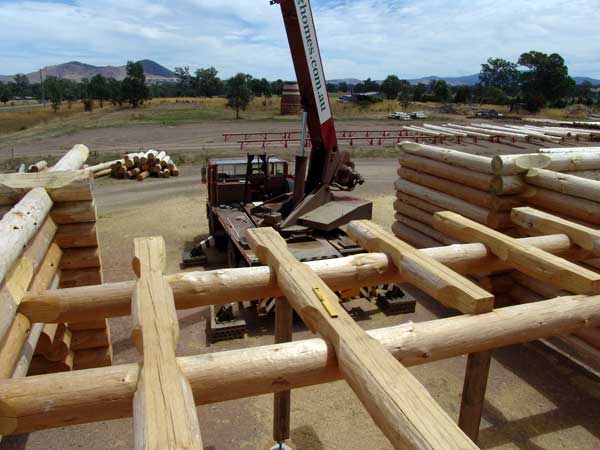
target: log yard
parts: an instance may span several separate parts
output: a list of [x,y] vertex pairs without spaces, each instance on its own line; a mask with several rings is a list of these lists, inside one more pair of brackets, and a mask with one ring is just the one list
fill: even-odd
[[[474,83],[453,79],[403,80],[392,74],[382,81],[326,78],[327,73],[345,62],[331,48],[342,44],[329,27],[346,8],[358,12],[356,1],[274,0],[256,3],[240,1],[229,7],[191,6],[226,24],[230,15],[248,13],[238,31],[258,53],[265,42],[247,37],[244,22],[268,20],[257,32],[277,36],[273,52],[290,67],[289,81],[271,81],[241,73],[221,81],[214,66],[191,74],[187,65],[171,71],[150,60],[103,67],[74,62],[0,79],[0,450],[165,450],[600,449],[600,84],[570,76],[562,56],[534,51],[522,54],[517,63],[490,57]],[[161,52],[167,58],[185,31],[174,23],[145,37],[159,41],[162,33],[172,33]],[[73,11],[99,11],[83,2],[42,2],[70,19]],[[141,2],[157,17],[184,18],[163,11],[163,2]],[[108,2],[134,24],[139,12]],[[237,39],[225,38],[218,48],[238,46]],[[400,19],[411,14],[409,6],[400,6]],[[398,13],[390,6],[380,18]]]

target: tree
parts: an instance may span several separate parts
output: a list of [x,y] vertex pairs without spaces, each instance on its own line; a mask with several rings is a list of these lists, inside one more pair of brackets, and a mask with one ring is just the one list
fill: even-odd
[[454,100],[455,103],[468,103],[471,101],[472,95],[472,90],[469,86],[463,85],[465,86],[458,86],[456,89]]
[[143,66],[141,62],[127,61],[126,71],[127,75],[122,83],[122,90],[123,98],[127,100],[131,104],[133,108],[137,108],[141,104],[148,98],[149,91],[145,83],[146,79]]
[[4,103],[5,105],[10,99],[10,91],[8,85],[5,84],[0,82],[0,102]]
[[517,92],[521,75],[516,64],[500,58],[489,58],[486,64],[482,64],[482,68],[479,76],[480,84],[484,87],[492,87],[501,89],[509,94],[513,94]]
[[568,74],[568,69],[563,58],[557,54],[548,55],[544,53],[535,51],[531,51],[520,56],[518,63],[530,70],[521,74],[522,85],[522,89],[526,102],[532,109],[544,102],[549,102],[555,105],[559,105],[561,100],[575,87],[576,83]]
[[349,91],[349,87],[347,82],[340,82],[338,85],[338,92],[344,92],[344,93]]
[[63,97],[63,93],[61,81],[57,77],[51,76],[46,78],[44,82],[44,86],[46,94],[49,99],[51,103],[52,108],[55,113],[59,110],[62,102]]
[[71,109],[73,102],[80,98],[80,85],[76,81],[64,79],[61,79],[64,100],[67,100],[68,109]]
[[446,102],[450,100],[451,96],[451,91],[446,81],[444,80],[432,80],[430,83],[430,91],[432,95],[434,100],[438,102]]
[[239,72],[237,75],[229,79],[226,84],[226,90],[227,106],[236,110],[236,119],[239,119],[239,109],[245,110],[253,97],[253,93],[249,85],[250,76]]
[[413,101],[418,102],[420,102],[424,100],[424,96],[427,91],[427,86],[423,83],[419,83],[414,87],[413,96]]
[[192,96],[193,92],[194,82],[193,78],[189,70],[189,66],[182,67],[175,67],[175,73],[177,80],[177,84],[178,92],[179,96]]
[[368,79],[354,86],[353,91],[355,93],[359,93],[376,92],[380,90],[380,84],[375,81],[370,78],[368,78]]
[[14,96],[24,97],[29,95],[30,83],[28,77],[24,74],[16,74],[14,77]]
[[97,74],[92,77],[89,83],[89,94],[90,98],[98,100],[102,109],[104,101],[109,99],[110,97],[106,78],[100,74]]
[[198,88],[198,94],[201,96],[205,96],[211,98],[216,95],[220,94],[223,90],[223,83],[219,77],[217,76],[218,72],[214,67],[210,67],[206,69],[200,69],[196,71],[196,81]]
[[403,87],[403,82],[395,75],[389,75],[382,83],[380,87],[381,91],[385,94],[388,99],[397,99]]
[[328,82],[326,86],[329,93],[340,92],[339,87],[339,85],[334,83],[330,83]]
[[107,81],[107,87],[109,94],[109,98],[114,107],[117,105],[122,106],[124,100],[122,83],[114,78],[109,78]]

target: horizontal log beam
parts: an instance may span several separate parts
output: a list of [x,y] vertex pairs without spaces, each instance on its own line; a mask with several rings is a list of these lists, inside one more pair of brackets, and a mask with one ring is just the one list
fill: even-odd
[[20,174],[20,173],[0,175],[0,205],[12,205],[18,202],[29,191],[36,188],[45,188],[53,202],[58,203],[76,201],[89,201],[93,199],[92,193],[93,179],[93,173],[85,171],[71,171],[65,172],[59,171],[55,172],[51,171],[47,171],[42,173]]
[[[126,316],[130,314],[131,294],[135,284],[134,280],[100,285],[26,293],[18,309],[33,322],[52,323],[73,323],[111,317]],[[282,295],[268,267],[253,267],[200,272],[190,272],[166,276],[173,290],[177,309],[187,309],[203,306],[268,297],[277,297]],[[408,281],[389,261],[385,254],[371,253],[330,260],[306,263],[334,290],[390,283],[400,283]],[[481,273],[482,267],[488,272],[510,269],[510,265],[497,258],[482,244],[468,244],[426,249],[422,252],[461,274]],[[593,255],[572,244],[566,234],[518,239],[523,243],[572,260],[592,259]]]
[[[580,328],[600,325],[600,296],[588,297],[575,296],[559,298],[531,304],[512,306],[476,316],[460,316],[369,331],[370,336],[381,342],[403,365],[412,366],[463,355],[569,333]],[[60,374],[0,381],[0,434],[15,434],[97,421],[130,417],[132,413],[132,401],[138,384],[139,367],[136,363]],[[338,369],[334,350],[320,338],[289,343],[178,358],[178,362],[192,389],[196,404],[206,404],[272,393],[335,381],[342,377]]]

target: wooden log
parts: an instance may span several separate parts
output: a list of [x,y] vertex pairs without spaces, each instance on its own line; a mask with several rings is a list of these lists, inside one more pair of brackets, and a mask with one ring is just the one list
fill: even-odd
[[480,242],[486,245],[497,256],[513,265],[516,269],[536,278],[572,292],[583,294],[589,294],[600,293],[600,275],[566,260],[534,247],[526,245],[518,240],[502,234],[452,212],[447,211],[438,213],[434,216],[434,227],[440,231],[467,242]]
[[413,229],[427,236],[444,245],[450,245],[459,244],[460,242],[449,237],[427,225],[398,213],[395,216],[396,221]]
[[96,223],[94,222],[85,223],[61,225],[58,230],[55,237],[56,241],[61,248],[66,249],[89,247],[97,247],[98,243],[96,231]]
[[44,358],[52,362],[57,362],[65,360],[69,355],[72,337],[71,331],[62,323],[58,328],[54,339],[51,345],[47,351],[43,353]]
[[517,208],[511,212],[512,219],[515,223],[524,228],[532,229],[541,233],[548,234],[562,233],[567,235],[573,242],[600,257],[600,230],[595,229],[577,224],[557,216],[553,215],[531,208]]
[[29,165],[27,172],[31,173],[35,173],[42,172],[48,169],[48,165],[47,161],[43,160],[40,161],[30,166]]
[[547,167],[550,163],[551,159],[547,155],[539,154],[518,154],[516,155],[497,155],[492,160],[492,165],[494,174],[499,175],[513,175],[522,173],[526,173],[530,169]]
[[89,150],[85,145],[77,144],[58,161],[49,171],[53,172],[62,171],[71,171],[80,169],[87,159],[89,155]]
[[477,130],[472,127],[464,127],[460,125],[450,124],[451,123],[443,125],[446,127],[469,134],[469,136],[473,136],[485,139],[490,139],[494,137],[494,133],[485,133],[484,130]]
[[[273,438],[275,442],[282,442],[290,438],[291,395],[291,390],[274,393],[274,403]],[[287,299],[279,297],[276,301],[274,338],[276,344],[291,342],[293,333],[293,309]]]
[[[294,309],[313,332],[319,332],[334,347],[339,368],[345,379],[352,388],[374,420],[395,448],[440,448],[445,447],[476,448],[407,369],[396,361],[383,345],[367,336],[339,303],[339,299],[317,275],[294,257],[288,249],[285,241],[273,228],[257,228],[248,231],[248,241],[252,249],[262,262],[268,264],[276,274],[278,284]],[[409,246],[404,244],[409,255]]]
[[414,183],[428,187],[441,192],[446,193],[486,209],[497,211],[510,211],[512,208],[522,206],[522,202],[515,197],[501,197],[488,193],[457,183],[437,177],[417,172],[411,169],[400,168],[397,173],[401,178]]
[[[539,149],[540,152],[545,153],[577,153],[596,152],[600,152],[600,147],[570,147],[568,148],[543,148]],[[585,134],[589,136],[589,133],[582,133]]]
[[476,442],[478,438],[481,419],[492,354],[492,350],[482,352],[469,354],[465,374],[459,419],[459,426],[472,441]]
[[51,361],[42,356],[34,356],[31,363],[28,375],[31,376],[64,372],[68,372],[73,370],[74,352],[69,351],[63,359],[58,361]]
[[491,184],[490,192],[497,195],[501,195],[518,194],[522,193],[526,191],[528,186],[525,180],[521,176],[517,175],[510,176],[497,176],[493,177]]
[[0,343],[0,379],[10,378],[12,375],[17,363],[21,349],[26,341],[28,333],[29,333],[31,324],[28,318],[21,314],[17,314],[10,326],[4,338]]
[[96,222],[96,208],[94,200],[88,201],[63,203],[55,205],[50,212],[50,215],[56,224],[60,225],[76,223],[91,222]]
[[108,168],[100,171],[94,172],[94,177],[95,179],[98,178],[109,176],[113,173],[112,169]]
[[84,330],[72,331],[71,350],[83,350],[102,347],[103,348],[108,347],[110,343],[110,338],[108,330]]
[[[126,316],[130,314],[131,294],[135,282],[125,281],[94,286],[44,291],[26,292],[18,311],[29,317],[32,322],[55,323],[67,322],[72,330],[75,323],[110,317]],[[233,300],[242,301],[265,297],[278,297],[283,295],[274,280],[269,267],[253,267],[212,271],[188,272],[166,276],[174,292],[177,309],[186,309],[215,304],[224,304]],[[362,287],[390,283],[402,283],[406,281],[384,254],[372,253],[322,261],[306,262],[334,290]],[[483,244],[467,244],[448,247],[438,247],[422,251],[462,275],[481,273],[483,267],[488,273],[513,269],[510,264],[499,259]],[[590,259],[592,255],[573,244],[565,234],[518,239],[525,244],[535,246],[545,251],[578,261]],[[93,328],[88,324],[85,328]]]
[[100,250],[96,247],[86,247],[82,248],[65,249],[60,263],[60,268],[64,270],[89,269],[90,268],[101,268]]
[[96,174],[100,172],[104,172],[109,169],[112,169],[113,166],[116,166],[117,162],[118,162],[122,164],[126,161],[123,159],[119,160],[109,161],[104,163],[100,163],[96,165],[88,167],[86,170],[90,171]]
[[18,202],[30,191],[36,188],[45,188],[52,201],[56,203],[75,201],[93,200],[91,189],[93,184],[93,176],[91,172],[83,171],[55,172],[47,171],[47,172],[32,174],[12,174],[0,175],[0,205],[13,205]]
[[50,351],[58,330],[59,324],[44,324],[42,331],[39,337],[35,351],[35,355],[42,355]]
[[425,157],[478,172],[492,174],[492,162],[491,158],[470,154],[454,150],[411,142],[403,142],[399,145],[404,151],[415,155]]
[[141,168],[134,168],[129,172],[131,177],[132,178],[136,178],[137,180],[137,176],[141,173]]
[[437,206],[410,195],[408,195],[398,191],[396,194],[397,199],[394,203],[395,210],[399,210],[402,204],[404,204],[412,206],[428,213],[432,215],[436,212],[445,210],[444,208]]
[[493,296],[476,285],[424,253],[420,252],[386,232],[380,227],[369,221],[352,221],[347,228],[347,235],[368,251],[385,253],[391,258],[393,263],[409,283],[425,292],[438,301],[448,307],[456,309],[466,314],[486,312],[493,310]]
[[399,179],[395,183],[396,190],[420,199],[440,207],[443,210],[449,210],[463,215],[480,223],[497,229],[508,228],[512,226],[509,213],[501,212],[494,212],[471,204],[454,196],[425,187],[419,185],[405,180]]
[[103,347],[74,351],[74,361],[73,370],[82,370],[99,368],[104,367],[108,367],[112,365],[113,351],[112,347],[109,343],[108,347]]
[[444,244],[406,225],[399,222],[393,223],[391,228],[394,235],[418,249],[430,248],[437,247]]
[[135,448],[139,450],[188,449],[202,450],[203,446],[192,392],[188,382],[178,366],[175,352],[179,335],[179,326],[171,288],[163,275],[166,265],[166,250],[164,240],[160,238],[134,238],[134,256],[133,267],[139,279],[132,298],[132,314],[133,324],[132,339],[136,347],[144,357],[139,383],[134,399],[134,432]]
[[68,323],[69,329],[73,332],[87,330],[108,330],[108,324],[106,318],[102,318],[94,320],[80,321],[73,323]]
[[580,153],[567,153],[545,154],[549,159],[548,165],[540,166],[539,168],[545,169],[558,172],[583,171],[600,169],[600,153],[596,152],[584,152]]
[[524,201],[532,206],[558,213],[562,216],[567,216],[600,226],[600,202],[595,202],[588,200],[574,197],[541,188],[532,188],[521,195]]
[[64,270],[61,271],[61,281],[60,288],[69,288],[81,286],[97,285],[102,284],[102,279],[101,270],[98,268],[88,268],[84,269]]
[[150,173],[147,169],[137,175],[136,179],[138,180],[136,181],[144,181],[150,174]]
[[399,201],[394,202],[394,208],[397,213],[405,217],[407,217],[427,225],[432,226],[433,222],[433,217],[432,213],[422,210],[407,203]]
[[600,201],[600,182],[574,176],[546,170],[542,169],[533,169],[528,171],[525,178],[527,183],[556,192],[597,202]]
[[163,177],[166,178],[170,178],[171,174],[171,171],[169,169],[165,169],[163,172]]
[[[476,316],[464,315],[418,323],[409,323],[384,329],[368,331],[369,335],[380,342],[404,365],[413,366],[471,353],[533,341],[550,336],[564,335],[581,328],[600,325],[600,296],[588,297],[575,296],[504,308]],[[13,434],[131,416],[133,397],[138,384],[139,364],[128,364],[90,371],[82,371],[18,380],[1,380],[0,385],[0,434]],[[287,343],[177,358],[179,365],[190,382],[197,404],[206,404],[260,395],[335,381],[342,378],[333,349],[323,339],[310,339]]]
[[45,252],[56,229],[54,223],[46,218],[53,203],[42,188],[35,188],[0,221],[0,274],[0,341],[8,331],[15,316],[17,308],[34,275],[36,267],[42,260]]
[[445,127],[433,125],[424,123],[423,126],[425,128],[442,132],[446,134],[455,136],[468,137],[469,135],[468,133],[455,130]]

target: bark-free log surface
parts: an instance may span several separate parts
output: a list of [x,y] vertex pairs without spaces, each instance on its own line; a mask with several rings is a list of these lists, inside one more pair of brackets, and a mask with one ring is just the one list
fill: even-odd
[[56,241],[60,247],[64,249],[88,247],[94,247],[98,245],[96,230],[96,222],[89,222],[87,223],[69,224],[60,226],[56,235]]
[[477,448],[466,435],[462,432],[407,369],[397,362],[381,344],[367,335],[339,304],[339,299],[315,273],[296,259],[287,248],[285,240],[273,228],[256,228],[248,231],[248,240],[251,247],[262,262],[269,265],[275,272],[278,284],[294,309],[313,332],[318,332],[333,345],[340,370],[375,422],[396,448],[434,449],[439,448]]
[[494,297],[463,276],[457,273],[420,251],[403,242],[370,221],[353,221],[348,225],[347,232],[348,236],[370,252],[380,252],[388,255],[397,269],[410,284],[419,288],[444,305],[468,314],[492,311]]
[[87,159],[89,155],[89,150],[86,146],[81,144],[77,144],[58,161],[49,171],[53,172],[64,171],[71,171],[80,169],[83,165]]
[[93,201],[88,201],[72,202],[57,204],[51,210],[50,214],[53,219],[58,225],[88,222],[96,222],[96,211],[95,202]]
[[402,142],[400,145],[404,151],[420,156],[425,157],[478,172],[492,174],[492,162],[491,158],[486,157],[434,146],[419,144],[412,142]]
[[[600,296],[591,297],[573,296],[531,304],[513,306],[476,316],[460,316],[419,323],[411,323],[368,332],[406,366],[413,366],[470,353],[532,341],[549,336],[563,335],[584,327],[600,325]],[[94,421],[130,417],[132,413],[132,402],[138,381],[139,367],[136,363],[99,369],[0,382],[0,434],[15,434]],[[177,358],[179,363],[192,388],[197,404],[205,404],[266,394],[340,380],[341,376],[333,348],[322,339],[311,339],[289,343]]]
[[139,278],[132,300],[132,309],[133,327],[132,338],[138,350],[144,357],[137,389],[134,399],[134,431],[135,449],[140,450],[202,450],[203,446],[191,388],[178,365],[175,352],[179,334],[179,326],[171,289],[163,274],[166,264],[166,251],[163,237],[153,238],[135,238],[134,243],[134,270]]
[[436,247],[443,245],[441,242],[434,239],[429,236],[422,233],[411,227],[400,222],[393,222],[391,229],[395,236],[403,240],[418,249],[422,249]]
[[562,216],[572,217],[592,224],[600,225],[600,202],[592,201],[563,194],[542,188],[535,187],[528,190],[522,195],[525,202],[532,206],[538,207],[559,213]]
[[516,269],[536,278],[572,292],[583,294],[595,294],[600,292],[600,275],[566,260],[534,247],[526,245],[518,240],[497,232],[452,212],[439,212],[434,216],[436,229],[467,242],[480,242],[484,244],[496,255],[501,259],[513,265]]
[[[105,327],[105,321],[99,318],[130,315],[131,295],[135,285],[133,280],[94,286],[26,293],[18,310],[35,322],[52,323],[72,322],[71,328],[82,322],[96,320],[100,327]],[[173,290],[177,309],[187,309],[202,306],[248,300],[264,297],[277,297],[283,295],[268,267],[241,268],[180,273],[166,276]],[[406,282],[404,276],[397,271],[386,255],[378,253],[370,253],[323,261],[306,262],[333,290]],[[462,275],[481,273],[483,267],[489,272],[511,269],[511,265],[494,256],[483,244],[467,244],[426,249],[422,251]],[[552,235],[518,239],[522,243],[535,246],[545,251],[578,261],[594,258],[592,254],[574,245],[566,235]],[[90,329],[90,324],[81,324]]]
[[600,201],[600,182],[562,173],[555,172],[542,169],[531,169],[526,175],[526,179],[527,183],[540,187],[564,194],[573,196],[598,202]]

